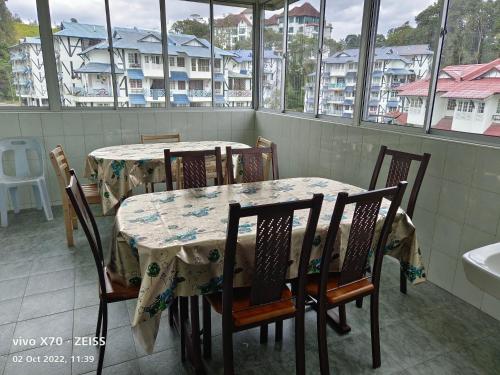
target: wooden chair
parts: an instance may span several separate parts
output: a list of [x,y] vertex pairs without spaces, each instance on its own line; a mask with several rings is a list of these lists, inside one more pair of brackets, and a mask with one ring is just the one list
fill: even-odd
[[[318,341],[321,375],[329,374],[327,339],[326,327],[328,309],[339,307],[339,315],[345,317],[345,304],[366,296],[371,297],[370,311],[373,369],[381,366],[379,330],[378,303],[380,275],[384,249],[397,211],[406,187],[407,182],[401,182],[395,187],[371,191],[350,196],[344,192],[339,193],[336,202],[322,255],[319,275],[310,276],[306,286],[306,292],[314,301],[313,306],[317,312],[317,323]],[[348,239],[346,252],[340,273],[330,273],[330,264],[335,246],[335,241],[339,233],[339,227],[347,204],[356,204]],[[373,246],[374,233],[383,197],[391,197],[392,201],[384,222],[377,244]],[[371,278],[366,276],[366,267],[371,249],[374,249],[374,262]]]
[[65,189],[77,217],[85,233],[93,255],[98,274],[99,288],[99,297],[100,301],[96,331],[96,335],[99,345],[99,354],[97,370],[97,374],[100,375],[102,371],[104,357],[106,345],[108,322],[108,303],[117,302],[137,298],[139,291],[139,287],[126,287],[111,280],[105,267],[104,262],[101,239],[94,217],[85,196],[83,188],[78,181],[74,170],[69,170],[70,178],[68,186]]
[[[296,374],[305,374],[304,322],[305,304],[305,285],[309,258],[323,198],[323,194],[315,194],[312,199],[241,208],[239,203],[230,204],[224,257],[223,292],[205,296],[203,307],[204,322],[210,323],[211,305],[215,311],[222,315],[224,374],[234,374],[232,334],[236,332],[262,326],[275,322],[282,329],[283,320],[295,317]],[[240,218],[257,217],[254,271],[250,287],[234,288],[233,284]],[[297,286],[295,297],[286,285],[292,235],[292,227],[294,212],[303,209],[309,209],[309,216],[304,236],[298,269]],[[204,357],[210,357],[211,327],[203,324]],[[277,333],[277,341],[281,339],[281,333]]]
[[[180,142],[180,134],[178,133],[173,133],[169,134],[149,135],[141,134],[141,142],[142,144],[151,143],[171,143]],[[146,193],[150,192],[148,191],[154,192],[154,183],[149,183],[151,184],[146,184]]]
[[173,175],[171,163],[171,158],[180,158],[182,159],[180,163],[182,170],[183,188],[196,188],[208,186],[207,175],[207,164],[211,161],[207,161],[207,157],[215,157],[216,175],[216,184],[223,184],[223,182],[221,149],[217,146],[214,150],[194,151],[182,151],[172,152],[168,149],[164,150],[166,185],[166,190],[169,191],[173,190]]
[[[66,186],[69,184],[70,176],[70,166],[62,146],[58,144],[49,154],[51,162],[55,171],[61,193],[61,198],[62,202],[64,219],[66,232],[67,244],[70,247],[74,246],[73,230],[77,228],[77,218],[65,191]],[[87,184],[82,186],[85,198],[89,204],[101,204],[101,199],[97,185],[98,184]]]
[[[388,187],[395,186],[401,181],[407,181],[411,164],[414,161],[420,163],[416,178],[412,188],[406,210],[406,214],[412,219],[416,202],[420,190],[431,155],[425,152],[423,155],[409,153],[390,149],[383,145],[380,150],[368,190],[375,190],[377,182],[385,156],[392,156],[385,186]],[[407,292],[407,284],[405,272],[401,268],[400,277],[400,290],[403,294]],[[357,302],[357,306],[361,307],[361,302]]]
[[272,166],[272,179],[275,180],[279,179],[279,175],[277,155],[277,145],[272,142],[269,148],[258,148],[232,149],[230,146],[226,147],[226,164],[228,183],[232,184],[236,183],[236,179],[234,173],[233,156],[239,156],[242,166],[241,170],[242,174],[241,182],[245,183],[262,181],[266,180],[267,160],[271,162],[270,166]]
[[[272,157],[268,154],[263,155],[263,156],[265,164],[264,167],[264,180],[268,180],[269,178],[269,172],[271,168],[271,163]],[[270,148],[273,142],[261,136],[260,135],[257,139],[255,147],[260,148]]]
[[180,134],[178,133],[173,133],[169,134],[149,135],[141,134],[141,143],[145,144],[146,143],[171,143],[180,142]]

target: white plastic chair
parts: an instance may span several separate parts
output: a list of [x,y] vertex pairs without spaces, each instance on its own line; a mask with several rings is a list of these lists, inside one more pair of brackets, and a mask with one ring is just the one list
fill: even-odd
[[[6,138],[0,140],[0,222],[2,227],[7,227],[8,223],[7,215],[8,207],[8,197],[7,190],[10,194],[13,208],[15,213],[19,213],[18,186],[31,185],[35,196],[38,210],[43,207],[47,220],[52,220],[53,216],[46,184],[45,175],[45,157],[41,146],[37,139],[33,138]],[[5,173],[3,163],[4,155],[9,152],[13,153],[14,157],[15,174],[11,175]],[[32,171],[30,167],[28,154],[31,150],[37,155],[40,171]]]

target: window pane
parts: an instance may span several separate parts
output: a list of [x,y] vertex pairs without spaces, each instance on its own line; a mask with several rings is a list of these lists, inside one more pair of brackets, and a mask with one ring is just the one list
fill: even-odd
[[173,107],[206,107],[212,105],[212,95],[210,61],[210,28],[208,20],[210,15],[209,4],[205,3],[177,0],[167,0],[166,9],[167,15],[170,83],[170,102]]
[[322,65],[319,110],[320,114],[352,118],[354,107],[358,61],[359,57],[359,47],[364,0],[353,0],[340,10],[336,2],[326,2]]
[[132,2],[125,0],[109,0],[111,23],[113,30],[113,41],[114,57],[116,68],[116,76],[118,88],[118,107],[156,107],[165,105],[165,95],[163,65],[160,15],[159,2],[155,0],[137,0]]
[[320,10],[320,0],[306,1],[302,0],[289,5],[288,18],[288,56],[286,80],[286,85],[285,106],[287,110],[312,113],[314,109],[315,78],[316,72]]
[[416,2],[412,0],[402,0],[398,2],[397,7],[404,12],[394,12],[394,2],[387,0],[381,0],[379,19],[376,29],[376,46],[372,46],[371,55],[371,69],[370,86],[367,90],[369,97],[363,112],[364,120],[380,123],[387,123],[411,126],[423,126],[425,114],[425,107],[429,86],[429,79],[432,67],[433,52],[440,26],[439,14],[440,6],[433,0],[424,0]]
[[498,45],[498,26],[494,26],[498,19],[498,6],[497,1],[471,1],[464,5],[462,1],[450,0],[447,24],[448,32],[445,37],[440,66],[432,120],[432,127],[436,129],[456,131],[494,136],[500,136],[500,74],[498,68],[500,64]]
[[51,20],[57,30],[53,32],[61,102],[63,106],[74,107],[113,107],[113,91],[109,55],[106,49],[107,45],[107,35],[104,2],[100,0],[75,0],[71,2],[64,0],[50,0]]
[[[215,58],[221,62],[221,71],[223,78],[219,76],[221,83],[221,87],[215,92],[215,105],[227,107],[252,107],[252,80],[253,46],[252,32],[253,18],[253,12],[252,8],[218,5],[214,5],[214,34]],[[216,64],[216,75],[218,69]]]
[[262,76],[262,107],[266,108],[279,110],[281,101],[282,68],[283,66],[283,23],[284,3],[282,2],[277,6],[269,5],[265,5],[264,17],[265,17],[263,37],[264,49]]
[[0,51],[0,106],[48,106],[48,100],[38,24],[35,0],[10,0],[0,2],[0,20],[1,24]]

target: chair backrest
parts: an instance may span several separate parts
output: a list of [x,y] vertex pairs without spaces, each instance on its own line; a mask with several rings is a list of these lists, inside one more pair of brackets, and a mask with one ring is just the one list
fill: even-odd
[[[3,166],[3,158],[5,153],[12,152],[14,156],[15,176],[20,177],[40,176],[44,176],[45,162],[45,156],[40,143],[36,138],[17,137],[15,138],[8,138],[0,139],[0,177],[6,175]],[[39,163],[40,173],[36,173],[31,170],[29,159],[30,159],[29,152],[31,151],[35,152],[37,158]]]
[[67,196],[65,192],[65,187],[69,184],[70,180],[70,168],[69,163],[66,156],[63,148],[61,145],[57,145],[49,154],[50,159],[53,167],[55,171],[60,189],[62,194],[63,202],[67,201]]
[[204,187],[208,186],[207,177],[207,158],[211,158],[215,157],[216,176],[218,185],[223,183],[222,164],[221,150],[218,146],[214,150],[192,151],[182,151],[172,152],[168,149],[164,150],[166,185],[166,189],[169,191],[173,190],[172,158],[181,158],[183,187],[184,189]]
[[180,134],[178,133],[170,133],[172,134],[167,134],[149,135],[141,134],[141,143],[155,143],[159,142],[166,143],[171,143],[180,142]]
[[[264,179],[267,180],[269,179],[269,173],[271,166],[271,155],[267,154],[264,154],[263,157],[265,163],[264,168]],[[257,139],[255,147],[260,148],[270,148],[273,142],[261,136],[260,135]]]
[[[399,182],[397,186],[351,195],[345,192],[339,193],[335,205],[325,243],[320,266],[320,295],[325,295],[329,271],[336,240],[346,205],[355,204],[347,245],[346,251],[342,265],[339,286],[349,284],[364,278],[370,253],[372,249],[375,257],[372,273],[372,282],[378,291],[379,282],[384,248],[407,184],[406,182]],[[375,245],[373,240],[383,198],[391,197],[391,204],[384,221],[377,243]]]
[[104,293],[106,290],[104,275],[104,262],[101,239],[95,219],[89,206],[81,186],[73,169],[70,169],[70,178],[68,186],[65,189],[71,203],[75,211],[77,217],[84,231],[90,246],[96,264],[101,291]]
[[262,305],[281,300],[283,290],[289,265],[289,260],[292,237],[293,218],[295,211],[309,209],[309,215],[303,240],[298,270],[298,286],[296,304],[304,304],[305,281],[310,254],[323,198],[323,194],[315,194],[312,199],[247,207],[242,208],[239,203],[230,204],[224,258],[223,285],[223,319],[231,316],[233,300],[233,283],[235,262],[238,240],[240,218],[257,217],[256,232],[254,270],[251,283],[250,300],[251,306]]
[[270,157],[272,168],[272,179],[274,180],[279,179],[279,173],[277,155],[277,145],[272,142],[269,148],[256,148],[232,149],[230,146],[226,147],[226,162],[228,181],[231,184],[236,183],[236,178],[234,174],[233,156],[238,156],[241,167],[242,176],[241,177],[241,182],[245,183],[262,181],[266,180],[266,167],[267,163],[265,158]]
[[380,150],[368,190],[375,190],[380,171],[385,157],[387,155],[392,157],[385,186],[388,187],[395,186],[401,181],[406,181],[408,178],[410,167],[413,160],[420,163],[416,178],[412,188],[410,196],[406,210],[406,214],[412,219],[416,202],[425,174],[431,155],[427,153],[420,155],[389,149],[383,145]]

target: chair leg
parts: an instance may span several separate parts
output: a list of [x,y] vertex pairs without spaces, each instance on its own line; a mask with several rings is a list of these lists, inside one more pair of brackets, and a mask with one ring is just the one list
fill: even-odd
[[359,298],[361,299],[357,299],[356,302],[356,307],[358,308],[362,308],[363,306],[363,298]]
[[234,370],[233,347],[233,334],[231,330],[226,329],[225,330],[223,326],[223,334],[222,332],[223,340],[224,375],[234,375]]
[[338,306],[339,312],[339,323],[341,327],[343,327],[347,325],[346,312],[346,310],[345,305],[340,305]]
[[267,343],[268,337],[268,324],[263,324],[265,325],[260,326],[260,343],[263,344],[263,343]]
[[211,307],[208,301],[205,297],[202,297],[203,301],[203,354],[205,359],[211,358]]
[[327,313],[326,306],[324,307],[318,306],[317,317],[317,327],[318,343],[320,366],[320,371],[321,375],[329,375],[329,365],[327,345],[327,333],[326,329],[327,321]]
[[372,354],[373,368],[379,368],[381,365],[380,340],[379,333],[379,322],[378,299],[378,294],[372,294],[370,301],[370,312],[371,330],[371,334]]
[[98,316],[97,324],[96,329],[96,335],[94,335],[98,338],[100,338],[101,329],[102,317],[102,306],[104,302],[101,300],[99,305]]
[[39,190],[37,186],[33,185],[32,184],[32,189],[34,197],[35,198],[36,208],[39,210],[43,209],[42,202],[42,198]]
[[8,226],[8,202],[7,189],[5,185],[0,185],[0,224],[3,228]]
[[20,212],[20,209],[18,195],[18,187],[11,187],[10,186],[9,191],[11,198],[11,200],[14,211],[16,214]]
[[184,362],[186,359],[186,334],[187,334],[185,325],[188,318],[188,299],[185,297],[179,297],[180,311],[180,321],[181,351],[181,360]]
[[50,198],[48,193],[46,184],[45,180],[39,180],[37,183],[38,188],[41,199],[45,214],[46,218],[48,221],[53,220],[53,214],[52,214]]
[[279,342],[282,341],[283,337],[283,320],[280,320],[275,322],[275,342]]
[[107,335],[108,314],[107,307],[107,303],[103,301],[102,306],[102,323],[101,338],[103,341],[99,348],[99,357],[98,361],[97,372],[96,370],[97,375],[101,375],[102,371],[104,357],[106,345]]
[[403,270],[401,268],[400,273],[400,292],[406,294],[407,294],[407,281],[406,276]]
[[295,318],[295,340],[296,362],[296,375],[305,375],[305,341],[304,312],[296,314],[298,315]]
[[68,205],[68,204],[63,202],[63,214],[65,227],[67,242],[67,246],[69,247],[73,247],[74,245],[74,237],[73,232],[74,230],[71,215],[71,209]]

